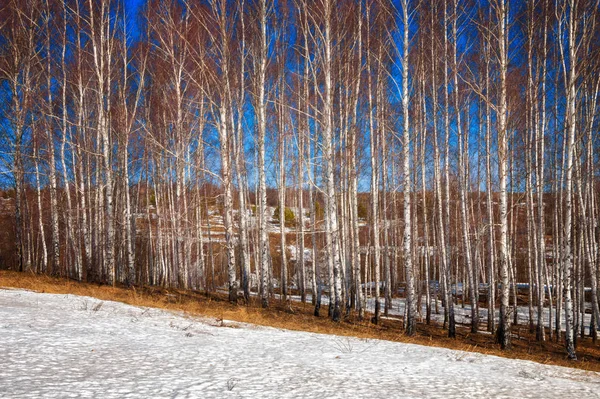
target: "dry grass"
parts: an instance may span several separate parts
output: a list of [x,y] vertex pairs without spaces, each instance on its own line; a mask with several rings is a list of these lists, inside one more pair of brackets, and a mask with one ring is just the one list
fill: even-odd
[[181,311],[191,315],[200,315],[285,329],[377,339],[456,349],[510,358],[530,360],[535,362],[576,368],[591,371],[600,372],[600,348],[588,338],[577,343],[578,361],[568,360],[562,343],[548,342],[538,343],[525,326],[515,326],[515,332],[517,336],[513,338],[513,350],[502,352],[490,334],[471,334],[468,329],[458,325],[456,339],[446,338],[446,332],[438,325],[418,324],[417,334],[411,338],[402,334],[402,319],[384,319],[378,326],[365,321],[360,322],[352,316],[340,323],[331,322],[327,317],[327,308],[322,308],[322,317],[314,317],[312,305],[299,303],[285,304],[275,300],[269,309],[262,309],[259,303],[254,301],[245,305],[234,305],[229,303],[224,295],[212,294],[208,296],[198,292],[150,287],[125,288],[79,282],[28,273],[19,273],[8,271],[0,271],[0,287],[22,288],[40,292],[83,295],[105,300],[117,301],[133,305]]

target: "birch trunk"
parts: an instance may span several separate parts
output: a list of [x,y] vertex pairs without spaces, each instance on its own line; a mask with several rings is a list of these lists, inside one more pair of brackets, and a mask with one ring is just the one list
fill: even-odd
[[266,173],[265,166],[265,146],[266,124],[266,97],[265,93],[266,77],[267,51],[267,39],[266,35],[267,17],[266,0],[259,0],[259,19],[260,28],[259,41],[258,80],[257,85],[258,93],[257,108],[258,130],[257,146],[258,148],[258,208],[259,234],[259,248],[260,254],[259,259],[261,303],[264,308],[269,307],[268,275],[270,247],[268,238],[267,223]]
[[495,11],[498,24],[497,40],[499,59],[499,100],[497,120],[498,126],[498,166],[500,201],[500,249],[499,253],[500,259],[501,295],[500,320],[497,336],[502,348],[508,350],[511,346],[511,326],[509,302],[509,292],[510,288],[509,279],[509,266],[508,219],[507,180],[508,156],[507,151],[508,142],[507,123],[507,98],[506,75],[508,63],[507,57],[508,35],[506,26],[507,18],[507,12],[505,0],[500,0]]
[[358,216],[358,175],[357,156],[358,114],[358,105],[361,83],[362,59],[362,3],[359,2],[357,32],[357,76],[354,97],[354,103],[352,108],[353,114],[353,127],[350,133],[350,201],[351,223],[352,240],[351,251],[353,262],[354,280],[356,296],[356,307],[359,320],[364,318],[363,294],[361,276],[361,261],[360,234]]
[[444,231],[444,237],[440,240],[445,247],[442,251],[446,262],[444,271],[445,275],[446,289],[446,304],[449,322],[448,329],[448,333],[449,337],[454,338],[456,334],[454,306],[454,297],[452,285],[451,260],[450,253],[450,151],[450,126],[449,115],[450,111],[448,67],[448,51],[447,0],[444,0],[444,84],[445,88],[444,92],[445,96],[444,103],[445,106],[444,113],[445,145],[444,154],[445,161],[444,168],[444,182],[445,186],[443,191],[444,201],[443,213],[440,217],[441,227]]
[[406,275],[407,297],[407,309],[406,330],[407,335],[411,336],[416,333],[416,313],[417,315],[414,275],[412,259],[412,238],[411,234],[412,230],[411,217],[411,182],[410,159],[410,142],[411,140],[409,126],[409,93],[408,89],[409,69],[409,19],[408,0],[402,0],[403,36],[402,79],[403,134],[403,140],[402,145],[403,149],[404,211],[404,236],[403,241],[404,259],[404,263]]
[[36,180],[36,188],[38,211],[38,218],[40,233],[40,238],[42,245],[42,273],[46,273],[48,268],[48,254],[45,233],[44,220],[43,215],[42,200],[40,178],[39,165],[39,158],[37,146],[35,146],[34,151],[35,178]]
[[[570,359],[576,360],[573,331],[573,307],[572,300],[573,250],[571,245],[572,239],[573,201],[573,173],[575,153],[576,119],[576,64],[577,60],[576,45],[576,4],[575,0],[569,0],[568,5],[570,10],[568,18],[567,31],[569,60],[570,64],[568,70],[564,71],[566,79],[566,103],[565,130],[567,135],[566,154],[565,193],[564,192],[565,210],[563,228],[564,232],[563,245],[564,292],[565,300],[565,342],[567,354]],[[559,22],[559,29],[563,23]]]
[[230,126],[230,112],[232,112],[232,89],[229,75],[230,71],[230,49],[229,45],[230,35],[227,29],[228,14],[225,0],[220,0],[213,8],[219,33],[219,43],[216,43],[220,53],[220,80],[217,84],[221,85],[219,95],[220,99],[218,105],[218,128],[219,141],[221,146],[220,150],[221,172],[224,190],[224,221],[226,246],[229,301],[237,304],[237,294],[238,284],[236,276],[236,266],[235,243],[233,220],[233,181],[231,159],[231,151],[234,149],[231,144],[232,127]]
[[467,213],[468,177],[468,162],[464,161],[469,159],[468,136],[468,131],[464,133],[461,118],[461,110],[459,98],[458,73],[457,51],[458,41],[457,25],[458,21],[458,1],[454,0],[454,10],[452,20],[453,50],[453,83],[454,105],[456,116],[456,127],[458,136],[459,150],[459,174],[460,208],[465,261],[470,289],[469,291],[471,306],[471,332],[476,333],[478,329],[479,318],[478,315],[478,306],[476,297],[477,289],[474,278],[474,268],[471,256],[471,249],[469,233],[469,218]]
[[48,157],[50,192],[51,234],[52,246],[52,258],[53,260],[52,273],[57,274],[64,275],[64,266],[61,262],[60,245],[60,237],[58,213],[57,174],[56,166],[55,147],[53,129],[53,110],[54,104],[52,90],[51,51],[50,38],[52,34],[50,30],[50,9],[48,0],[46,0],[46,14],[44,20],[44,25],[46,32],[45,48],[46,56],[46,85],[47,91],[46,95],[47,107],[45,117],[45,126],[48,149]]
[[332,86],[333,88],[331,65],[332,67],[332,48],[334,43],[331,26],[334,4],[331,0],[324,0],[324,48],[323,73],[324,77],[323,120],[323,164],[324,171],[326,204],[325,209],[327,226],[326,231],[326,239],[328,262],[333,272],[334,291],[329,299],[333,301],[332,317],[333,321],[340,321],[342,304],[342,285],[341,264],[339,250],[339,236],[337,214],[337,208],[335,188],[333,155],[334,139],[332,122],[333,100]]
[[375,304],[373,322],[378,325],[380,312],[380,246],[379,217],[378,213],[379,205],[379,169],[378,165],[379,151],[379,147],[377,131],[374,118],[374,110],[375,106],[373,101],[372,86],[372,79],[373,73],[371,63],[372,54],[371,43],[371,15],[371,4],[366,7],[367,31],[367,47],[366,62],[368,93],[368,108],[370,148],[371,182],[371,231],[373,243],[372,255],[374,268],[375,300]]
[[[547,65],[548,9],[546,0],[545,5],[545,9],[542,58],[541,85],[541,115],[539,123],[536,127],[536,150],[535,154],[536,168],[536,185],[538,218],[537,223],[538,243],[537,248],[539,252],[538,259],[538,301],[536,339],[540,341],[545,341],[544,315],[545,290],[544,281],[542,275],[546,269],[545,220],[544,193],[545,142],[546,120],[546,83]],[[551,316],[552,310],[552,300],[550,295],[550,308],[549,313]],[[551,294],[549,285],[548,289]]]
[[490,75],[491,53],[491,42],[488,35],[483,44],[485,55],[485,91],[487,98],[485,102],[486,128],[486,201],[487,214],[488,252],[488,307],[487,330],[494,335],[496,331],[495,307],[496,297],[496,270],[495,263],[496,259],[495,246],[495,221],[493,205],[493,193],[492,171],[491,167],[492,161],[492,128],[491,130],[492,116],[490,102]]

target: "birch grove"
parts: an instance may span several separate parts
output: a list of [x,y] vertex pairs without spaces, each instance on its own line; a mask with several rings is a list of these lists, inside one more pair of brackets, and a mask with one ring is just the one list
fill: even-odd
[[145,1],[137,8],[122,0],[8,0],[0,2],[0,214],[6,238],[0,247],[0,267],[119,286],[151,285],[225,295],[228,301],[270,307],[282,303],[291,311],[296,304],[311,301],[317,317],[324,302],[333,321],[353,320],[383,324],[389,318],[401,320],[408,336],[435,324],[452,338],[462,331],[493,333],[502,349],[510,349],[518,324],[527,325],[534,339],[562,341],[568,358],[577,359],[577,342],[591,337],[595,342],[599,328],[600,191],[600,8],[597,0],[511,2],[498,0],[469,5],[456,1],[212,0]]

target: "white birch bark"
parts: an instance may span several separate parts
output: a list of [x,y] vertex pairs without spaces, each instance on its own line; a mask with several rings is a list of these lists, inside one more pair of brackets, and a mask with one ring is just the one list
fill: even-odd
[[268,307],[269,303],[268,276],[270,249],[267,227],[267,209],[266,186],[265,153],[266,119],[266,87],[267,47],[267,9],[266,0],[259,0],[259,27],[260,31],[259,38],[258,61],[258,76],[257,87],[258,93],[257,108],[258,130],[257,146],[258,148],[258,207],[259,235],[259,247],[260,255],[259,260],[261,301],[263,307]]
[[230,126],[230,112],[232,112],[232,91],[230,79],[230,33],[227,29],[227,19],[229,14],[225,0],[221,0],[213,4],[213,11],[219,34],[219,42],[215,44],[218,49],[220,67],[219,82],[214,82],[219,85],[218,118],[217,127],[220,145],[221,172],[224,189],[224,220],[227,260],[227,271],[229,298],[229,302],[237,302],[237,293],[238,285],[236,273],[235,239],[233,225],[233,183],[231,153],[233,149],[231,144],[232,126]]
[[372,254],[374,273],[375,295],[375,304],[373,322],[378,325],[380,312],[380,242],[379,219],[379,165],[378,167],[379,152],[378,127],[376,127],[374,118],[375,106],[373,99],[372,78],[373,80],[371,34],[371,5],[367,5],[366,10],[367,27],[366,50],[367,50],[366,59],[368,106],[369,131],[370,141],[371,188],[371,224]]
[[508,144],[507,119],[507,97],[506,76],[508,64],[508,36],[506,24],[508,17],[505,0],[499,0],[495,11],[498,25],[496,35],[498,41],[499,85],[499,101],[497,118],[498,128],[498,166],[500,201],[500,246],[499,250],[500,264],[501,292],[500,325],[498,331],[498,339],[503,349],[509,349],[511,345],[511,326],[509,302],[509,265],[508,226],[507,175],[508,159],[507,148]]
[[244,6],[245,2],[243,0],[239,3],[241,32],[241,43],[240,56],[241,56],[239,76],[239,90],[237,102],[237,114],[236,133],[234,137],[237,137],[236,154],[236,167],[238,180],[239,216],[239,246],[240,260],[242,268],[242,286],[246,303],[250,300],[250,259],[248,234],[249,230],[249,225],[247,203],[247,177],[245,164],[243,126],[244,116],[245,93],[246,53],[246,42],[244,12],[245,14]]
[[40,239],[42,247],[42,267],[41,269],[42,273],[46,273],[48,268],[48,255],[45,232],[43,213],[42,200],[40,179],[39,164],[39,154],[38,150],[37,145],[34,144],[34,153],[33,157],[35,168],[36,190],[38,210],[38,219],[40,234]]
[[[77,77],[76,81],[77,93],[76,110],[77,108],[77,130],[79,134],[78,138],[80,141],[76,147],[76,154],[79,161],[77,165],[79,180],[78,190],[79,200],[79,209],[81,216],[81,225],[83,244],[83,253],[86,269],[92,267],[92,239],[88,225],[88,214],[89,210],[87,204],[91,201],[86,197],[91,193],[86,188],[86,175],[89,179],[89,174],[84,173],[84,160],[89,160],[89,156],[84,154],[82,150],[86,130],[84,126],[85,114],[85,91],[83,81],[83,50],[81,44],[82,23],[79,2],[76,2],[75,13],[75,25],[77,44],[75,48],[77,67]],[[86,275],[82,272],[82,277]]]
[[298,195],[297,199],[298,207],[298,236],[297,240],[298,244],[297,257],[297,265],[300,295],[302,304],[306,302],[306,273],[305,258],[304,254],[305,250],[304,201],[304,181],[305,136],[305,132],[308,128],[308,126],[302,125],[303,129],[298,131]]
[[[543,274],[546,269],[545,221],[544,198],[544,179],[545,157],[545,134],[547,126],[546,119],[546,79],[547,69],[548,7],[546,0],[544,10],[544,22],[543,45],[541,60],[542,65],[541,74],[541,114],[539,123],[536,127],[536,149],[535,153],[536,169],[536,185],[538,218],[537,223],[538,243],[537,247],[538,251],[538,299],[536,339],[541,341],[545,341],[544,314],[545,290]],[[552,300],[550,295],[550,316],[552,312]]]
[[326,239],[328,262],[333,272],[334,291],[331,296],[333,302],[332,317],[333,321],[340,321],[342,304],[342,286],[341,263],[339,249],[339,238],[336,196],[335,190],[333,152],[334,140],[332,119],[333,103],[333,78],[331,69],[332,61],[333,38],[331,25],[334,8],[334,3],[330,0],[324,0],[324,44],[323,76],[324,74],[323,123],[322,139],[323,143],[323,162],[325,185],[325,210],[327,227],[326,232]]
[[356,307],[359,320],[364,319],[363,293],[362,289],[361,270],[360,234],[358,220],[358,175],[357,156],[358,112],[358,105],[361,83],[362,61],[362,4],[360,1],[358,7],[357,42],[357,73],[356,84],[354,94],[354,103],[352,108],[353,114],[353,126],[350,135],[350,201],[352,244],[351,249],[353,267],[356,301]]
[[[566,88],[566,112],[565,117],[566,149],[565,190],[564,194],[565,208],[563,227],[564,232],[563,243],[563,258],[562,258],[564,273],[565,339],[566,350],[569,358],[575,360],[576,356],[574,343],[572,290],[573,270],[572,226],[573,214],[573,172],[575,157],[576,115],[576,87],[577,53],[576,48],[577,32],[576,27],[577,21],[576,16],[577,12],[576,7],[578,3],[574,0],[568,0],[569,11],[566,29],[567,31],[568,70],[564,70]],[[564,50],[561,45],[561,53],[563,65],[566,65]],[[562,21],[559,21],[559,33],[562,29]]]
[[[286,219],[285,214],[286,206],[286,175],[285,171],[286,165],[285,161],[286,153],[286,138],[285,125],[283,119],[284,110],[282,106],[278,106],[278,112],[279,148],[279,185],[279,215],[280,237],[281,265],[281,293],[283,301],[287,301],[288,287],[288,276],[286,236]],[[284,101],[284,94],[280,92],[280,102]],[[284,90],[282,82],[280,80],[280,91]]]
[[496,297],[496,268],[495,221],[493,203],[493,191],[492,170],[491,166],[492,162],[492,128],[491,130],[492,118],[490,88],[491,42],[487,31],[482,44],[484,48],[485,72],[485,91],[487,98],[485,99],[486,131],[485,145],[486,147],[486,197],[488,245],[488,257],[487,261],[488,275],[488,306],[487,331],[493,334],[496,332],[495,303]]
[[45,118],[45,126],[48,149],[48,165],[49,169],[48,174],[50,186],[50,202],[51,225],[52,257],[53,260],[52,273],[63,275],[64,271],[64,266],[61,262],[60,247],[60,237],[58,211],[57,175],[54,136],[53,131],[53,108],[54,104],[52,90],[51,51],[50,38],[52,34],[50,30],[50,8],[48,0],[45,0],[46,6],[44,21],[44,25],[46,32],[45,42],[46,62],[46,85],[47,91],[46,96],[47,106]]
[[82,281],[82,260],[79,242],[76,236],[75,232],[73,216],[73,210],[70,185],[67,168],[65,151],[68,133],[67,128],[67,71],[66,62],[67,40],[67,11],[66,4],[62,1],[62,17],[63,28],[62,32],[61,65],[62,78],[61,97],[61,106],[62,110],[61,121],[61,163],[67,203],[66,234],[66,245],[68,250],[72,246],[75,262],[74,266],[75,272],[75,277],[78,281]]
[[426,92],[425,83],[425,67],[423,66],[421,81],[421,108],[422,112],[421,133],[421,155],[421,191],[422,211],[424,242],[424,269],[425,274],[423,279],[425,284],[426,310],[426,324],[429,325],[431,321],[431,303],[430,280],[430,257],[429,222],[427,196],[427,177],[426,160],[427,130],[426,126],[427,114]]
[[404,218],[403,254],[406,277],[407,303],[407,316],[405,326],[407,335],[411,336],[416,333],[416,316],[417,312],[413,264],[412,261],[412,244],[411,203],[411,186],[410,153],[410,143],[411,141],[409,125],[409,57],[409,19],[408,0],[402,0],[403,39],[402,74],[402,98],[403,120],[403,138],[402,142],[403,154],[403,181],[404,187],[403,191],[404,203],[404,208],[403,212]]
[[446,286],[446,303],[448,318],[448,336],[454,338],[456,334],[454,304],[454,297],[452,285],[451,259],[450,254],[450,181],[450,118],[449,120],[450,111],[448,65],[448,13],[447,11],[448,1],[444,0],[444,87],[444,127],[445,131],[444,152],[445,163],[444,168],[443,213],[440,217],[441,228],[444,229],[445,239],[440,240],[445,247],[442,251],[443,255],[446,259],[444,274]]
[[471,332],[476,333],[478,329],[479,318],[478,315],[478,307],[476,295],[477,291],[474,277],[473,264],[471,254],[469,219],[467,212],[467,195],[469,189],[468,172],[468,162],[465,161],[469,159],[468,136],[468,132],[463,131],[461,112],[461,108],[459,98],[457,50],[458,42],[458,35],[457,31],[458,19],[458,1],[454,0],[454,10],[452,20],[453,52],[453,83],[454,105],[456,116],[456,127],[458,136],[459,150],[459,170],[460,180],[459,184],[460,200],[460,210],[462,226],[462,234],[464,250],[464,258],[468,276],[469,290],[471,306]]

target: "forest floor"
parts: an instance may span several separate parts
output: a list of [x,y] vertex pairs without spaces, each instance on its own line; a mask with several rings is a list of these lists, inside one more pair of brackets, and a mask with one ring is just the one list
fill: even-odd
[[[181,311],[190,316],[205,316],[221,321],[225,320],[283,329],[366,339],[375,339],[437,347],[496,356],[511,359],[527,360],[542,364],[562,366],[589,371],[600,372],[600,346],[587,337],[577,342],[578,361],[568,361],[563,343],[551,341],[537,342],[526,324],[513,326],[512,350],[502,351],[492,335],[484,331],[474,334],[470,333],[470,326],[458,325],[456,339],[447,338],[447,331],[438,323],[427,324],[417,323],[417,335],[410,337],[403,333],[401,318],[383,318],[378,325],[365,321],[360,321],[352,314],[340,323],[332,322],[327,316],[327,307],[322,307],[320,318],[313,315],[314,307],[309,303],[272,301],[269,308],[263,310],[258,300],[253,298],[250,303],[235,305],[228,303],[226,295],[216,294],[207,295],[199,292],[151,287],[116,287],[87,283],[34,274],[0,270],[0,287],[30,290],[40,293],[69,294],[96,298],[105,301],[116,301],[131,305],[175,311]],[[370,320],[370,315],[364,319]]]

